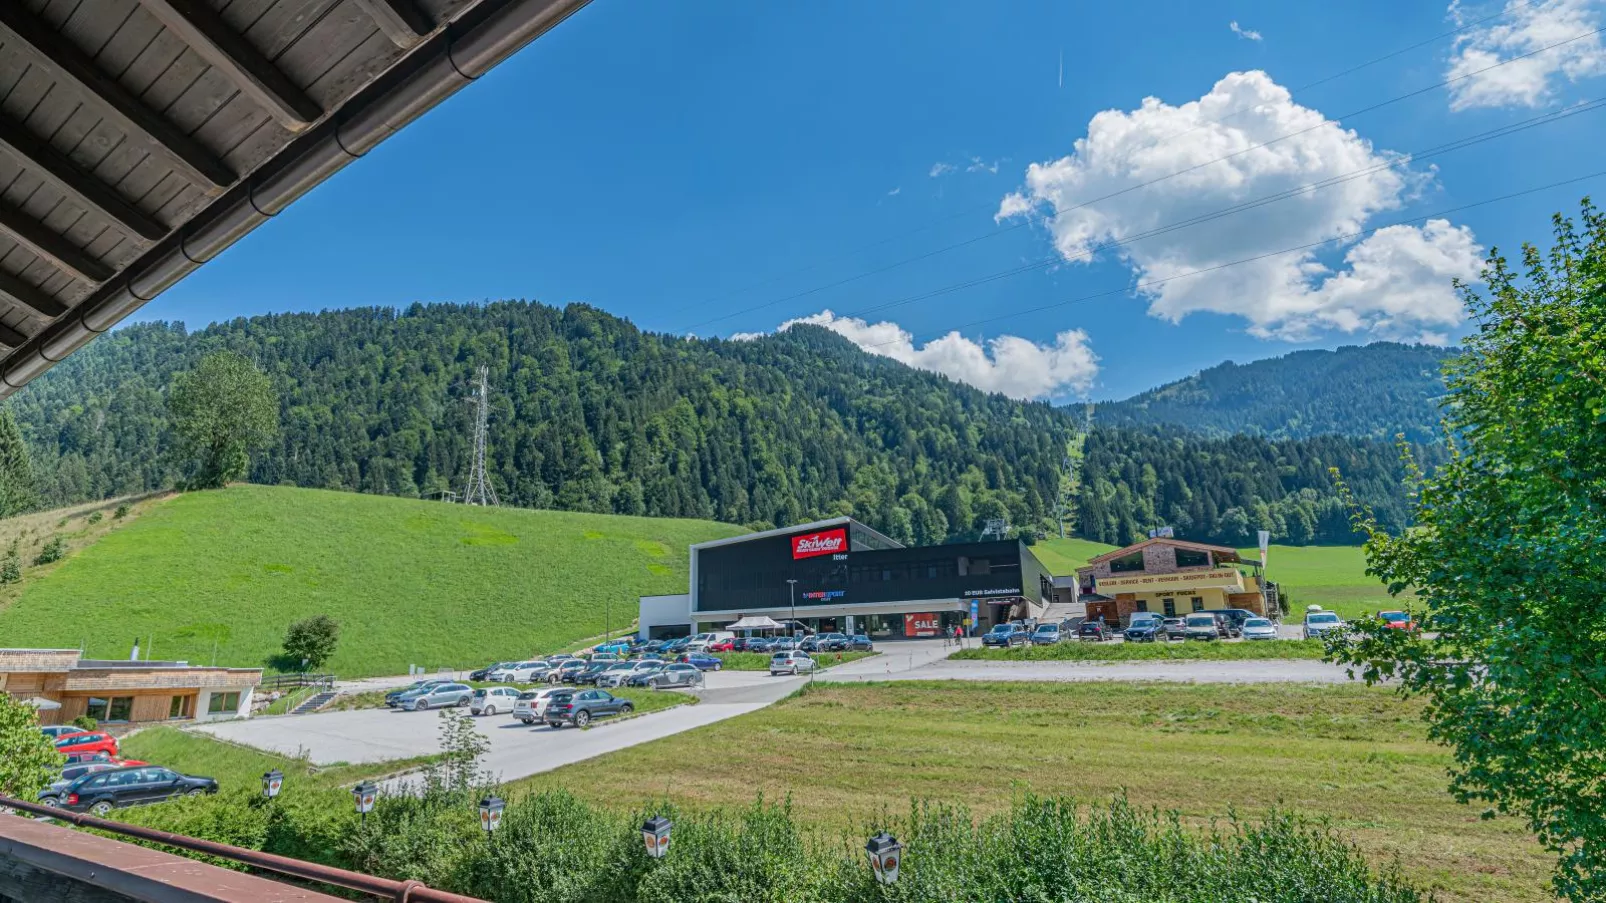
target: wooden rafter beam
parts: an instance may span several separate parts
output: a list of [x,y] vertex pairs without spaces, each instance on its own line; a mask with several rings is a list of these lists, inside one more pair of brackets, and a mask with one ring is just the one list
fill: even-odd
[[74,201],[106,218],[126,234],[152,241],[162,239],[168,230],[161,224],[135,207],[111,187],[17,123],[0,121],[0,149],[39,174],[47,181]]
[[42,316],[53,319],[65,313],[67,309],[63,303],[36,287],[8,272],[0,269],[0,298],[28,308]]
[[194,182],[221,187],[231,186],[237,177],[223,162],[155,111],[146,106],[118,81],[99,68],[92,59],[68,39],[50,28],[28,11],[25,4],[12,0],[0,0],[0,37],[5,43],[27,46],[38,58],[38,65],[55,76],[61,87],[84,95],[123,131],[145,137]]
[[38,256],[60,269],[75,277],[94,284],[102,283],[112,278],[115,272],[113,268],[89,254],[21,209],[0,200],[0,230],[8,234]]
[[0,323],[0,344],[8,347],[15,348],[26,342],[27,337],[13,328]]
[[145,9],[200,56],[238,87],[244,94],[263,107],[288,129],[300,130],[318,120],[324,112],[289,77],[241,34],[233,29],[212,6],[202,0],[137,0]]
[[404,49],[414,46],[433,31],[434,23],[410,0],[355,0],[391,42]]

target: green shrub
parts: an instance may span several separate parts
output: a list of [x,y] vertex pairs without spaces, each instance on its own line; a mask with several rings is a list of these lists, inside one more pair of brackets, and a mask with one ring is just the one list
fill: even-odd
[[98,729],[98,722],[95,718],[85,715],[74,718],[71,724],[85,731],[94,731]]
[[44,545],[33,561],[35,565],[44,565],[56,562],[63,558],[65,553],[65,539],[58,534],[51,537]]
[[113,517],[115,519],[124,519],[130,512],[130,507],[127,503],[118,505],[114,512]]
[[11,584],[20,582],[22,575],[22,567],[20,555],[20,538],[14,538],[8,547],[5,557],[0,563],[0,584]]
[[95,511],[88,516],[87,521],[88,524],[92,525],[100,523],[104,516],[102,511]]

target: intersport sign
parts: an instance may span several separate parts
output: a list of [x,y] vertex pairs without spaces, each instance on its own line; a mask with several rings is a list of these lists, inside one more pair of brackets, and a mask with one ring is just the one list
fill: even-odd
[[794,560],[848,552],[848,540],[846,527],[808,534],[792,537],[792,551]]

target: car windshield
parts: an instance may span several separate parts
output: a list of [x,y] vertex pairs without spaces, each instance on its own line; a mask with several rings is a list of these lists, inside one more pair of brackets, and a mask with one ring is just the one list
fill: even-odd
[[622,671],[633,670],[635,666],[630,663],[621,663],[609,666],[606,670],[613,671]]
[[1215,617],[1211,615],[1196,615],[1187,617],[1187,622],[1188,626],[1198,626],[1202,627],[1215,625]]
[[1249,618],[1244,623],[1243,627],[1272,627],[1271,623],[1268,619],[1262,618]]
[[1307,622],[1313,624],[1335,624],[1339,622],[1338,615],[1331,613],[1319,613],[1307,616]]
[[1409,616],[1406,612],[1392,611],[1390,612],[1384,612],[1380,613],[1380,617],[1384,620],[1390,622],[1402,622],[1409,621]]

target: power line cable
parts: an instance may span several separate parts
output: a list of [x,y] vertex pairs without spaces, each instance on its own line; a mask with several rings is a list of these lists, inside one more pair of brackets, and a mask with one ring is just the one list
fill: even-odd
[[[926,231],[938,224],[996,207],[996,202],[990,201],[985,204],[967,207],[955,212],[929,220],[922,225],[814,262],[802,267],[696,302],[678,307],[668,312],[672,316],[696,307],[700,308],[790,277],[815,270],[824,265],[846,259],[896,240]],[[1384,62],[1490,21],[1513,13],[1530,5],[1527,0],[1504,7],[1496,12],[1470,21],[1456,28],[1291,89],[1290,93],[1302,92]],[[1155,146],[1161,146],[1210,124],[1219,124],[1256,108],[1257,104],[1245,104],[1215,119],[1205,121],[1160,139]],[[825,290],[931,256],[924,254],[873,271],[813,289],[801,294],[769,302],[766,306]],[[998,229],[977,237],[945,248],[933,253],[956,249],[994,236],[1008,233],[1030,223],[1023,223]]]
[[[1177,171],[1063,208],[1056,206],[1055,216],[1081,209],[1249,153],[1321,128],[1401,102],[1600,33],[1606,29],[1602,28],[1553,43],[1521,55],[1334,117],[1325,117],[1318,123]],[[684,331],[689,331],[838,287],[1013,231],[1030,224],[1030,219],[1014,225],[998,229],[949,245],[832,282],[694,323]],[[1156,146],[1171,139],[1165,137]]]
[[[1224,208],[1169,223],[1114,241],[1106,242],[1069,256],[1056,253],[1004,270],[844,313],[843,317],[856,318],[978,286],[1069,261],[1087,258],[1143,240],[1353,181],[1397,165],[1395,159],[1280,191]],[[1404,163],[1417,162],[1597,110],[1606,108],[1606,96],[1573,107],[1536,116],[1424,149],[1405,156]]]
[[[990,323],[1129,292],[1287,254],[1310,250],[1326,244],[1346,242],[1366,237],[1388,228],[1422,222],[1479,207],[1501,202],[1592,179],[1606,176],[1606,169],[1588,174],[1482,200],[1341,235],[1210,266],[1171,276],[1122,286],[1118,288],[977,320],[946,330],[942,333],[959,332]],[[900,339],[859,346],[863,348],[881,347],[904,341]]]

